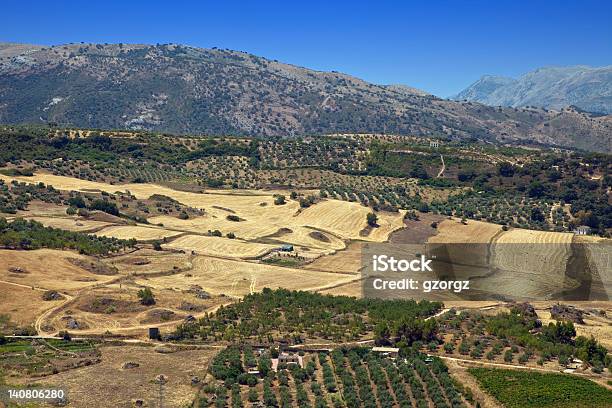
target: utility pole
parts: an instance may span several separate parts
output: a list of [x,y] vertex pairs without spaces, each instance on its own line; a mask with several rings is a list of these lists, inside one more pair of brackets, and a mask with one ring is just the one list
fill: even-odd
[[159,384],[159,396],[158,394],[159,399],[158,408],[163,408],[164,388],[164,386],[167,382],[167,377],[162,374],[161,374],[156,377],[155,381]]

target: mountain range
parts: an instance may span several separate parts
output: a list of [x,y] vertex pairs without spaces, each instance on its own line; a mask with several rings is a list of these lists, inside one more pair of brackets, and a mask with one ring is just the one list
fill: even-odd
[[608,114],[612,113],[612,66],[596,68],[585,66],[572,66],[570,67],[549,67],[541,68],[525,74],[517,79],[486,75],[452,98],[456,100],[465,100],[478,102],[492,106],[509,106],[514,107],[535,106],[553,109],[559,109],[569,106],[575,106],[582,110],[595,113]]
[[542,144],[598,151],[612,151],[612,117],[593,115],[574,108],[565,108],[554,111],[538,108],[489,107],[481,103],[445,100],[404,85],[376,85],[342,73],[316,71],[256,56],[245,52],[219,49],[206,49],[174,44],[153,45],[137,44],[71,44],[48,46],[0,43],[0,123],[55,123],[61,126],[96,128],[142,129],[175,133],[199,133],[217,135],[292,136],[319,134],[383,132],[404,135],[474,138],[505,143]]

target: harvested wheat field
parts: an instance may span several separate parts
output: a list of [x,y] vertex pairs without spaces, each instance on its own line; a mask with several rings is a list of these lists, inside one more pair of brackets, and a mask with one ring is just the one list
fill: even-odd
[[519,229],[514,229],[502,234],[491,247],[492,252],[491,263],[508,271],[531,271],[546,275],[550,278],[559,274],[565,275],[565,267],[571,253],[571,246],[573,234]]
[[95,235],[107,237],[112,237],[120,239],[131,239],[133,238],[140,241],[147,241],[156,240],[173,237],[182,234],[182,232],[172,231],[154,227],[134,226],[110,226],[95,233]]
[[490,243],[495,236],[502,232],[502,226],[495,224],[472,220],[467,221],[466,225],[462,224],[458,219],[446,219],[438,224],[437,229],[438,233],[427,240],[431,243],[459,243],[463,244],[478,243]]
[[99,283],[107,282],[113,279],[113,275],[98,275],[74,264],[70,259],[76,259],[82,262],[96,262],[91,258],[71,252],[47,249],[40,249],[30,251],[0,250],[0,280],[46,289],[70,293],[76,290]]
[[346,246],[345,242],[334,235],[312,228],[299,226],[301,227],[285,228],[280,229],[275,233],[265,238],[268,240],[272,240],[279,243],[284,243],[323,251],[325,253],[331,253],[338,250],[344,249]]
[[[161,194],[172,198],[188,206],[206,210],[206,216],[185,220],[164,216],[152,217],[149,221],[175,230],[199,233],[218,229],[224,234],[231,232],[244,239],[256,239],[273,234],[281,228],[297,229],[297,227],[310,227],[331,233],[342,239],[357,239],[371,241],[386,241],[391,233],[403,227],[403,211],[396,213],[378,212],[378,228],[367,228],[366,215],[372,210],[357,203],[327,199],[301,211],[298,201],[288,199],[285,205],[274,205],[274,191],[259,192],[251,191],[230,193],[226,190],[198,193],[180,191],[153,184],[129,184],[115,185],[41,173],[38,173],[31,177],[11,177],[0,175],[6,181],[16,180],[31,183],[43,182],[61,190],[121,192],[128,191],[139,199],[146,199],[155,194]],[[237,216],[241,221],[228,220],[229,215]]]
[[[174,230],[197,233],[205,233],[209,231],[219,230],[224,235],[231,232],[235,234],[239,238],[248,240],[255,239],[271,234],[277,231],[278,227],[271,219],[265,222],[259,217],[255,218],[253,214],[246,215],[244,211],[240,216],[243,220],[238,222],[229,221],[226,217],[230,214],[226,212],[225,215],[214,215],[215,209],[211,213],[204,216],[191,218],[187,220],[183,220],[168,216],[158,216],[150,218],[148,221],[154,224],[163,224],[163,226]],[[290,211],[286,213],[276,213],[276,215],[282,219],[286,219],[291,217],[294,211]]]
[[316,290],[342,283],[355,279],[355,276],[290,268],[250,262],[211,258],[202,256],[198,256],[194,261],[194,268],[187,274],[181,274],[169,276],[155,277],[148,279],[137,279],[135,283],[157,289],[171,288],[179,291],[191,289],[192,285],[199,285],[206,291],[216,295],[223,294],[233,296],[243,296],[253,291],[261,291],[264,287],[275,288],[283,288],[295,290]]
[[[64,372],[42,379],[36,379],[36,383],[42,386],[57,386],[68,389],[69,407],[90,407],[107,406],[126,408],[133,407],[136,400],[143,400],[148,407],[157,406],[157,398],[159,387],[154,380],[159,374],[167,375],[167,382],[164,393],[164,406],[173,407],[185,406],[192,402],[195,393],[191,385],[191,376],[205,377],[208,363],[217,350],[213,348],[209,349],[187,350],[165,353],[157,352],[154,347],[125,346],[109,346],[101,348],[101,363]],[[134,368],[122,368],[127,361],[139,364]]]
[[196,235],[186,235],[176,239],[169,243],[164,245],[164,247],[183,250],[194,251],[198,254],[221,257],[240,258],[253,258],[261,256],[265,254],[278,246],[268,244],[250,243],[234,239]]
[[342,284],[316,291],[322,294],[338,296],[350,296],[354,297],[359,298],[363,297],[362,281],[357,280]]
[[106,261],[117,268],[120,274],[148,274],[171,273],[177,270],[185,270],[191,268],[191,261],[192,255],[183,253],[163,251],[155,251],[151,249],[139,249],[128,254],[117,256]]
[[571,246],[572,234],[514,229],[497,235],[492,243],[487,258],[488,264],[492,273],[481,279],[472,280],[472,288],[507,296],[518,299],[546,299],[563,290],[574,288],[578,286],[578,282],[566,277],[566,265],[571,254]]
[[378,213],[378,227],[371,229],[368,235],[364,236],[359,233],[367,227],[366,215],[372,211],[367,207],[363,206],[358,203],[334,200],[326,200],[310,207],[304,210],[295,217],[295,224],[309,226],[324,231],[328,231],[337,235],[343,239],[352,239],[374,241],[385,241],[393,231],[397,230],[403,227],[403,216],[404,212],[392,213],[386,213],[382,212]]
[[344,249],[338,251],[331,255],[320,257],[305,266],[304,269],[335,272],[359,274],[362,264],[362,258],[361,248],[364,243],[358,242],[352,242]]
[[15,180],[32,184],[41,182],[52,186],[59,190],[90,191],[104,191],[111,193],[128,191],[139,199],[146,199],[155,194],[161,194],[172,198],[186,205],[196,208],[202,208],[216,206],[225,207],[225,203],[231,206],[234,211],[257,206],[263,201],[268,205],[273,205],[273,198],[272,194],[262,196],[251,194],[230,194],[226,191],[217,193],[196,193],[180,191],[154,184],[141,183],[127,184],[113,184],[91,181],[70,177],[39,173],[29,177],[11,177],[0,174],[0,178],[7,182]]

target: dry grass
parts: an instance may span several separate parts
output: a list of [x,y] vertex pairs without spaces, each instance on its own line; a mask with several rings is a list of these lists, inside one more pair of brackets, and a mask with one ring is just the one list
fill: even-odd
[[362,242],[353,242],[345,249],[337,252],[331,255],[321,257],[310,263],[305,266],[305,269],[335,272],[351,273],[358,274],[362,265],[361,252]]
[[7,283],[0,282],[0,314],[7,314],[11,317],[11,322],[15,323],[20,326],[27,326],[33,324],[37,317],[45,311],[57,305],[62,300],[56,301],[46,301],[42,300],[43,291],[15,285]]
[[[30,251],[0,250],[0,280],[41,288],[68,292],[69,293],[82,288],[111,280],[114,276],[96,275],[82,268],[76,266],[67,259],[76,258],[86,260],[90,258],[72,252],[46,249],[39,249]],[[9,272],[9,268],[20,268],[27,273],[15,273]]]
[[[379,213],[379,227],[372,229],[366,237],[359,235],[366,226],[366,214],[372,210],[357,203],[334,200],[325,200],[301,211],[297,201],[289,199],[286,205],[274,205],[274,191],[234,190],[218,190],[208,193],[198,193],[179,191],[153,184],[131,184],[115,185],[47,174],[39,173],[31,177],[11,177],[0,175],[7,183],[14,179],[30,183],[44,182],[62,190],[93,191],[106,191],[110,193],[127,190],[139,199],[146,199],[155,194],[166,195],[188,206],[206,210],[206,216],[185,220],[164,216],[152,217],[150,223],[163,223],[165,227],[182,231],[200,232],[218,229],[224,234],[231,232],[244,239],[256,239],[273,234],[281,228],[288,228],[294,230],[306,226],[330,232],[342,239],[361,239],[371,241],[386,241],[390,233],[402,227],[403,212],[395,213]],[[244,221],[234,222],[226,219],[229,214],[237,215]]]
[[253,258],[261,256],[273,249],[279,247],[274,245],[244,242],[239,240],[220,237],[215,237],[196,235],[185,235],[174,240],[170,243],[164,245],[165,247],[194,251],[198,254],[220,257],[241,258]]
[[316,290],[342,283],[355,279],[355,276],[282,267],[252,262],[220,259],[199,256],[194,261],[194,268],[189,273],[190,277],[183,274],[135,280],[137,284],[149,286],[158,289],[172,288],[176,290],[186,290],[195,284],[200,285],[205,290],[213,294],[222,294],[234,296],[242,296],[254,291],[259,291],[265,287],[274,288],[283,288],[299,290]]
[[302,211],[296,218],[295,223],[312,227],[333,233],[344,239],[358,239],[372,241],[385,241],[392,232],[403,227],[403,216],[404,212],[392,213],[386,213],[382,212],[378,213],[378,221],[379,227],[372,229],[369,235],[365,237],[360,235],[360,232],[367,227],[366,215],[372,210],[355,202],[350,202],[334,200],[326,200]]
[[435,243],[490,243],[494,236],[502,231],[501,226],[494,224],[478,221],[468,220],[466,226],[456,219],[447,219],[438,224],[438,234],[429,238],[428,242]]
[[[195,390],[190,385],[192,376],[205,377],[208,363],[216,351],[215,349],[205,350],[188,350],[165,354],[156,352],[153,347],[123,346],[101,347],[102,363],[60,373],[36,382],[48,386],[59,386],[68,390],[70,407],[132,407],[135,400],[140,399],[145,401],[146,406],[157,406],[156,398],[160,387],[153,380],[160,374],[167,375],[168,381],[165,387],[165,395],[164,406],[179,407],[188,405],[195,397]],[[122,369],[125,362],[136,362],[140,366],[132,369]]]
[[493,267],[497,268],[497,272],[486,280],[486,285],[492,288],[498,288],[503,293],[518,297],[541,299],[563,289],[568,289],[577,284],[566,277],[566,265],[572,252],[571,245],[573,234],[513,229],[500,235],[492,246],[490,262]]
[[[219,302],[219,298],[199,299],[191,293],[168,290],[154,290],[155,305],[145,306],[140,304],[137,292],[141,287],[129,282],[124,282],[120,285],[116,284],[92,289],[80,294],[78,298],[57,310],[45,319],[44,325],[47,331],[52,332],[68,329],[66,325],[69,318],[75,319],[82,328],[69,330],[73,333],[83,334],[99,334],[107,331],[123,334],[127,331],[131,333],[144,335],[147,329],[151,324],[160,325],[176,325],[189,314],[198,315],[216,306]],[[196,306],[198,310],[181,310],[180,305],[184,301]]]
[[170,273],[177,270],[189,269],[191,266],[190,255],[186,254],[163,251],[156,251],[149,249],[140,249],[134,252],[112,258],[107,262],[118,268],[120,274],[149,274]]

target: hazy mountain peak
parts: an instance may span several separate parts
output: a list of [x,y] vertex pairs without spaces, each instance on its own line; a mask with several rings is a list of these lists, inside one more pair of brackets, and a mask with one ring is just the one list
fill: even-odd
[[484,76],[454,97],[452,99],[475,101],[493,106],[510,106],[514,107],[535,106],[557,109],[573,105],[585,111],[612,114],[612,66],[600,67],[591,67],[582,65],[568,67],[554,66],[542,67],[524,74],[517,79],[500,80],[499,77]]

